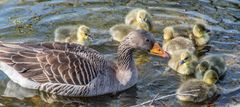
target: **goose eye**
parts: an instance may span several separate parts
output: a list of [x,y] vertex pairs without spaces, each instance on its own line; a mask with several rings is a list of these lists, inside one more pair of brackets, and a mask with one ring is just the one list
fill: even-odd
[[147,39],[145,40],[148,42],[151,40]]

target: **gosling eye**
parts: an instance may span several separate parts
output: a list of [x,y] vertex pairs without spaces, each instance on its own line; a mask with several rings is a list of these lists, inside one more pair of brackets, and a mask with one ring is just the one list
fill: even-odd
[[183,60],[186,60],[190,57],[187,57]]
[[83,33],[87,36],[89,35],[87,33]]
[[147,21],[147,18],[142,19],[145,21]]

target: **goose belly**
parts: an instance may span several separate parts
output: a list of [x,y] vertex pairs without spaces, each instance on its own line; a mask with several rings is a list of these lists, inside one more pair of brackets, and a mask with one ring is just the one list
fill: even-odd
[[120,92],[132,87],[133,86],[137,83],[137,73],[133,73],[131,78],[126,83],[126,84],[121,83],[118,79],[117,80],[116,74],[112,74],[110,73],[108,74],[99,76],[94,82],[91,83],[93,83],[91,89],[90,88],[91,92],[88,94],[93,94],[88,96],[93,96],[107,94],[113,93],[114,94],[118,92]]
[[13,68],[5,63],[1,62],[0,63],[0,69],[14,82],[19,84],[20,86],[31,89],[38,89],[38,88],[40,85],[41,84],[33,81],[31,81],[31,80],[24,77],[17,72],[19,71],[17,71]]

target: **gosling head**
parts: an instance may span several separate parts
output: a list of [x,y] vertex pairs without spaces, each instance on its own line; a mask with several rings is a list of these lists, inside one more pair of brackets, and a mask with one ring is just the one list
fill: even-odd
[[209,68],[209,63],[207,61],[203,61],[199,63],[196,68],[196,72],[199,72],[202,76]]
[[89,40],[93,39],[93,35],[91,33],[90,28],[84,25],[83,25],[79,26],[79,27],[77,31],[77,37],[78,41],[82,41]]
[[149,32],[144,30],[137,30],[130,32],[124,39],[124,40],[120,43],[125,45],[119,45],[124,47],[128,46],[135,49],[151,52],[149,53],[155,55],[162,57],[168,57],[168,54],[160,47],[159,43],[156,42],[152,33]]
[[173,27],[167,27],[163,29],[163,39],[166,41],[171,40],[174,36],[174,31]]
[[203,77],[203,81],[208,84],[211,85],[215,84],[218,80],[219,79],[218,75],[215,71],[210,69],[211,70],[207,70],[204,75]]
[[207,33],[211,31],[207,29],[206,28],[203,24],[195,24],[193,28],[193,32],[194,36],[199,38],[205,36],[206,32]]
[[207,61],[203,61],[201,62],[196,66],[195,71],[195,77],[199,79],[202,79],[207,70],[210,68],[209,63]]
[[137,14],[137,15],[136,19],[140,29],[147,30],[145,31],[150,31],[152,28],[152,22],[151,15],[145,10],[139,10]]
[[190,61],[192,60],[192,56],[190,52],[186,51],[184,52],[180,55],[180,58],[179,65],[183,65],[184,64],[189,65]]

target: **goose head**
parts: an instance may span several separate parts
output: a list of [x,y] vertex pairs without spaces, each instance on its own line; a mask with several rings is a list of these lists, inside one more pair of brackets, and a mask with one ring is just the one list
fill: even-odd
[[93,39],[93,35],[91,33],[90,28],[84,25],[83,25],[79,26],[79,27],[77,31],[77,40],[81,43],[86,42],[84,41],[89,41]]
[[195,24],[193,28],[193,33],[195,37],[200,38],[206,35],[210,30],[209,30],[202,24]]
[[166,42],[167,41],[171,40],[174,36],[174,31],[173,27],[167,27],[163,29],[163,38]]
[[124,39],[121,43],[120,45],[126,46],[127,44],[127,46],[132,48],[136,50],[139,50],[151,52],[149,53],[155,55],[162,57],[168,57],[168,56],[167,52],[164,51],[159,44],[159,43],[156,42],[152,33],[149,32],[144,30],[135,30],[131,32],[124,38]]
[[142,30],[150,31],[152,28],[152,20],[151,16],[147,11],[142,9],[143,10],[139,10],[137,14],[136,20],[139,27],[139,29],[144,29]]

